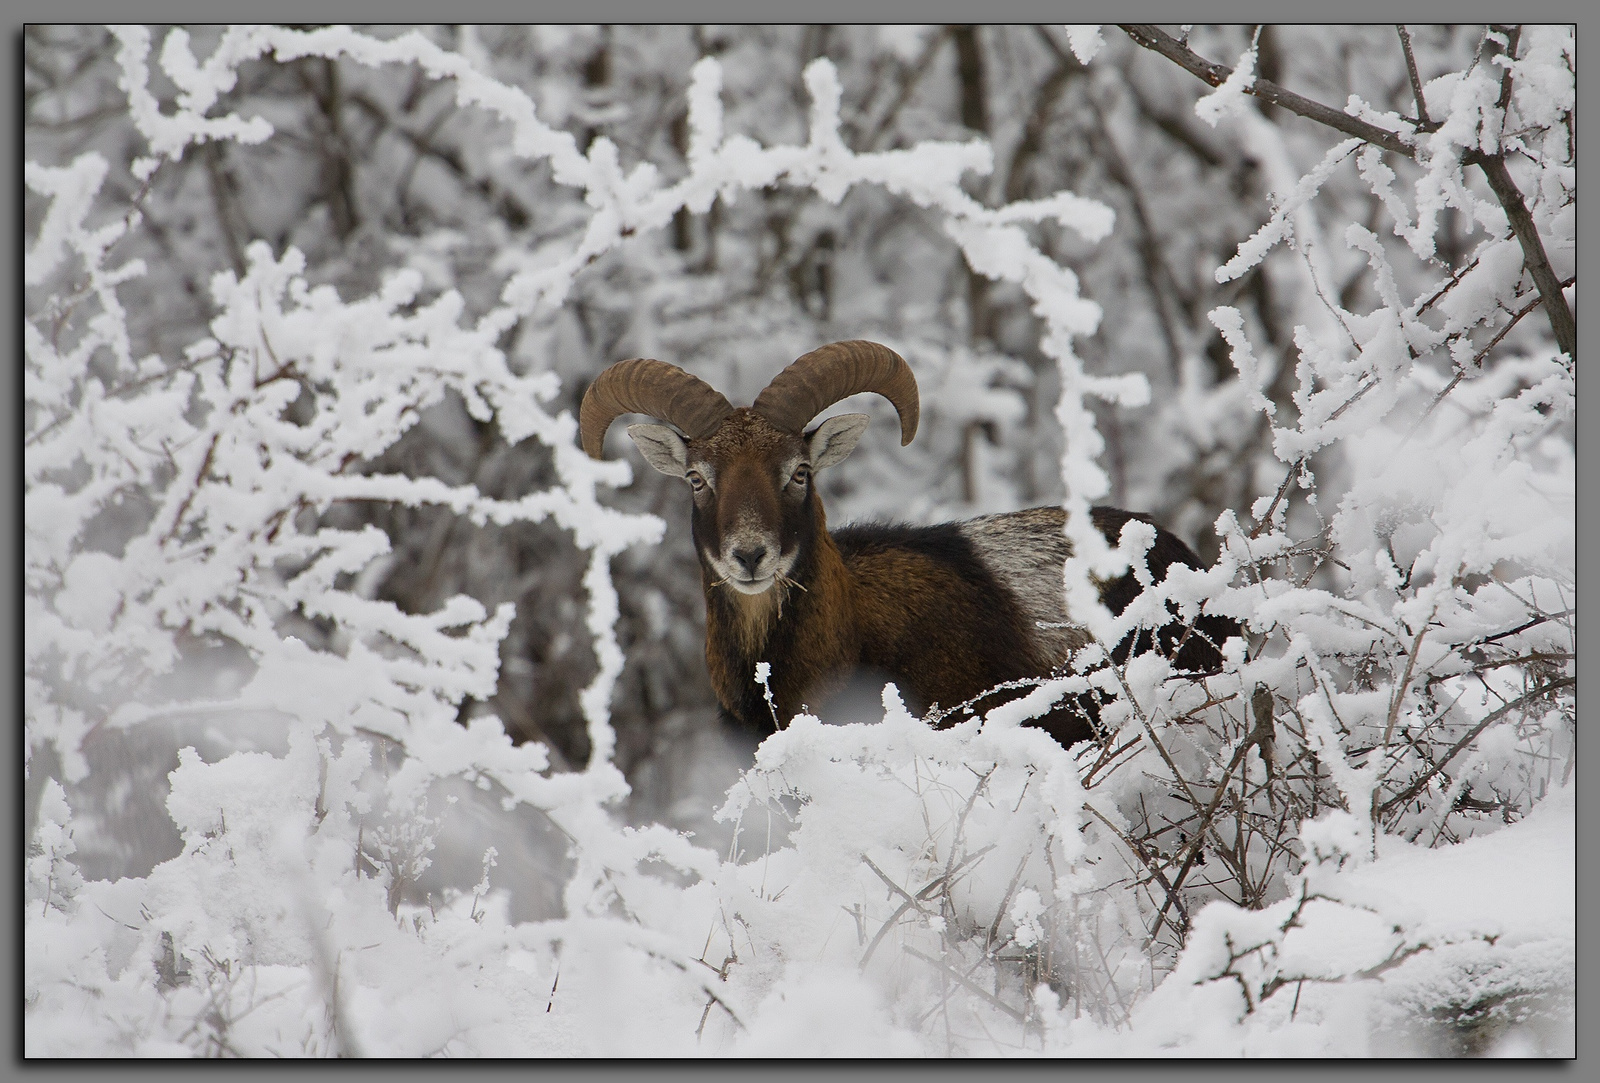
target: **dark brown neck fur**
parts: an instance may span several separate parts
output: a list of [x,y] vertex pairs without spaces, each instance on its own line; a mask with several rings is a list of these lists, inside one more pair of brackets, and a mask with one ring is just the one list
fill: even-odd
[[708,569],[702,567],[707,613],[706,659],[711,682],[721,704],[744,726],[763,733],[774,730],[772,715],[754,678],[755,664],[764,661],[772,664],[771,687],[779,720],[784,723],[805,707],[818,708],[859,663],[860,651],[850,576],[817,505],[817,531],[806,557],[791,570],[790,583],[779,583],[759,596],[741,595],[726,585],[716,585]]

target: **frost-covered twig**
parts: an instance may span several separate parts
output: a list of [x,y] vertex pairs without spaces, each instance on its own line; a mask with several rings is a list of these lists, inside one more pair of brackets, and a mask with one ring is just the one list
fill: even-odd
[[1564,295],[1561,282],[1553,269],[1536,225],[1519,188],[1511,177],[1503,155],[1483,155],[1473,151],[1464,156],[1463,161],[1478,165],[1507,216],[1514,234],[1523,250],[1528,270],[1539,292],[1558,346],[1562,352],[1575,359],[1576,341],[1575,319]]
[[[1575,322],[1536,226],[1521,193],[1508,171],[1503,153],[1467,146],[1458,150],[1460,164],[1474,164],[1480,168],[1502,208],[1523,251],[1525,263],[1541,295],[1558,347],[1572,357],[1576,344]],[[1266,80],[1257,79],[1245,92],[1407,158],[1418,158],[1423,145],[1416,137],[1422,130],[1420,118],[1416,133],[1396,133],[1292,93]],[[1138,44],[1169,58],[1212,86],[1219,86],[1234,73],[1228,67],[1207,61],[1153,25],[1131,24],[1121,27]],[[1499,109],[1503,112],[1510,98],[1512,68],[1505,67],[1501,84]],[[1519,28],[1514,28],[1503,37],[1503,44],[1489,40],[1509,56],[1514,56]],[[1446,133],[1436,130],[1435,142]]]
[[[1465,365],[1460,365],[1452,378],[1429,403],[1409,432],[1408,437],[1416,432],[1437,407],[1461,382],[1471,371],[1477,369],[1488,355],[1521,320],[1543,302],[1542,296],[1529,301],[1512,314],[1510,319]],[[1575,283],[1575,275],[1560,283],[1563,289]]]
[[1492,725],[1508,714],[1558,690],[1577,685],[1576,677],[1560,677],[1523,694],[1491,712],[1473,726],[1426,772],[1413,781],[1403,790],[1377,808],[1376,814],[1381,816],[1406,803],[1419,794],[1433,778],[1445,769],[1450,762]]
[[1158,933],[1168,907],[1175,908],[1183,927],[1187,927],[1190,918],[1174,883],[1167,877],[1159,862],[1139,840],[1128,835],[1119,829],[1091,804],[1086,804],[1085,809],[1111,831],[1146,867],[1165,892],[1165,901],[1148,936],[1153,940]]
[[[1271,81],[1257,77],[1244,92],[1406,157],[1414,156],[1414,147],[1401,135],[1332,109],[1288,90]],[[1153,24],[1120,24],[1120,28],[1137,44],[1166,57],[1214,87],[1222,85],[1234,73],[1232,68],[1206,60]]]
[[917,950],[908,944],[901,949],[907,954],[928,963],[941,973],[1019,1022],[1024,1022],[1025,1016],[1023,1012],[1007,1004],[950,966],[943,960],[932,957]]
[[[1150,935],[1152,939],[1158,934],[1169,908],[1174,904],[1188,874],[1199,857],[1208,830],[1235,773],[1240,767],[1250,749],[1261,747],[1263,741],[1270,739],[1270,732],[1259,728],[1249,731],[1237,746],[1229,762],[1218,779],[1209,783],[1215,788],[1211,800],[1201,812],[1199,822],[1194,830],[1193,837],[1169,885],[1163,879],[1163,885],[1167,890],[1167,897],[1155,918]],[[1178,913],[1182,916],[1181,905]]]

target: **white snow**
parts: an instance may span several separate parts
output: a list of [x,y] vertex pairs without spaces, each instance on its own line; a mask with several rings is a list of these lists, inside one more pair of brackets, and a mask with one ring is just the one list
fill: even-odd
[[1105,45],[1100,24],[1072,24],[1063,26],[1067,35],[1070,49],[1081,64],[1088,65]]

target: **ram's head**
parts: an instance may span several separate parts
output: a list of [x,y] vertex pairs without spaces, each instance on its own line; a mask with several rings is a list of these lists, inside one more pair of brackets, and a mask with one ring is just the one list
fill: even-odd
[[651,359],[622,360],[603,371],[586,392],[579,415],[583,449],[599,459],[608,426],[623,413],[642,413],[669,424],[633,424],[626,430],[643,457],[659,472],[684,479],[693,493],[692,524],[697,551],[715,581],[744,594],[759,594],[788,577],[826,521],[813,489],[812,474],[843,460],[854,448],[869,421],[867,414],[835,415],[807,432],[805,426],[826,408],[855,393],[880,393],[894,405],[900,420],[902,445],[910,443],[918,426],[919,402],[914,376],[901,356],[879,344],[854,340],[829,344],[799,358],[775,377],[749,407],[736,408],[710,385],[674,365]]

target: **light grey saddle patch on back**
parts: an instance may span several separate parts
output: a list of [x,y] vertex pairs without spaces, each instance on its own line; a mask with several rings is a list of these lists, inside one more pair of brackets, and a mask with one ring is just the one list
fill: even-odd
[[1014,596],[1042,653],[1053,665],[1065,661],[1069,654],[1089,641],[1086,633],[1079,627],[1038,627],[1039,623],[1058,625],[1071,623],[1065,607],[1062,566],[1072,549],[1063,532],[1065,512],[1057,507],[1042,507],[984,516],[957,524],[961,532],[971,543],[982,561]]

